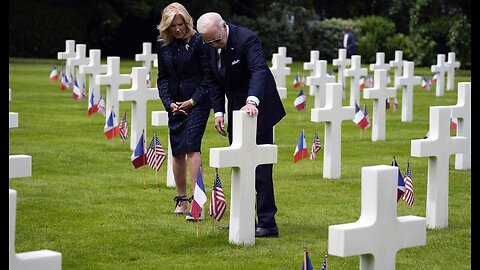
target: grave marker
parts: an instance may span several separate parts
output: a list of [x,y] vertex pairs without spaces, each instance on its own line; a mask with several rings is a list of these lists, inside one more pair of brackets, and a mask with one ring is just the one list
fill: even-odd
[[132,87],[129,89],[118,89],[118,101],[132,101],[132,106],[130,146],[131,150],[135,150],[138,141],[143,131],[145,138],[148,138],[147,133],[146,121],[147,103],[150,100],[158,100],[158,88],[149,88],[145,83],[145,79],[149,70],[145,67],[132,67]]
[[459,136],[467,138],[467,143],[466,152],[461,154],[455,154],[455,169],[460,170],[466,170],[471,169],[471,83],[464,82],[462,83],[458,83],[458,89],[457,104],[454,106],[452,106],[451,118],[457,118],[457,136]]
[[325,106],[326,94],[326,84],[335,82],[335,76],[328,74],[327,69],[327,60],[317,60],[315,64],[315,69],[314,67],[315,72],[314,76],[309,76],[306,80],[306,84],[310,86],[310,89],[314,89],[313,95],[315,96],[315,101],[314,108],[321,108]]
[[[27,177],[31,177],[32,173],[32,157],[27,155],[9,155],[9,179]],[[9,124],[9,128],[18,128],[18,113],[13,113],[10,112]],[[9,101],[11,101],[11,89],[9,89]],[[12,113],[14,115],[12,120]]]
[[[135,61],[140,61],[142,62],[142,66],[147,68],[147,77],[149,72],[151,72],[151,68],[153,63],[155,63],[155,60],[158,60],[157,55],[156,53],[152,53],[152,44],[149,42],[143,42],[142,46],[143,50],[142,54],[136,54],[135,57]],[[150,84],[146,86],[150,87],[153,80],[150,80]]]
[[448,61],[446,62],[447,70],[447,81],[446,90],[449,91],[454,89],[454,87],[455,69],[460,67],[460,62],[456,61],[455,60],[455,53],[453,52],[449,52],[448,55]]
[[119,85],[124,84],[130,84],[130,74],[120,74],[120,57],[109,56],[111,57],[107,57],[107,74],[95,75],[95,83],[98,85],[106,85],[106,117],[109,117],[113,107],[115,116],[119,116],[119,106],[118,93]]
[[[9,112],[9,128],[18,128],[18,113],[14,112]],[[9,103],[11,100],[11,90],[9,87]]]
[[435,85],[436,85],[436,96],[444,96],[444,87],[445,89],[444,82],[444,76],[446,71],[448,71],[448,67],[446,63],[445,62],[445,55],[443,54],[437,54],[437,64],[435,65],[431,65],[431,71],[435,73],[437,73],[437,77]]
[[[316,72],[315,71],[316,61],[319,60],[320,52],[317,50],[311,50],[310,53],[310,61],[308,62],[304,62],[303,65],[303,69],[309,71],[310,71],[310,75],[306,77],[307,82],[308,80],[308,78],[311,77],[315,76]],[[315,88],[314,90],[311,86],[309,89],[309,95],[313,97]]]
[[16,221],[16,216],[17,194],[16,190],[9,189],[9,270],[57,270],[61,269],[61,264],[62,254],[58,252],[44,249],[45,250],[41,250],[28,252],[18,253],[15,252]]
[[429,129],[429,136],[425,139],[411,140],[411,155],[415,157],[428,157],[428,171],[426,212],[427,228],[443,228],[448,226],[448,190],[449,168],[449,157],[451,154],[460,153],[466,149],[467,141],[466,137],[450,137],[450,120],[452,109],[447,106],[430,106]]
[[[71,70],[74,75],[79,87],[84,91],[86,89],[83,89],[83,85],[85,85],[85,75],[81,73],[80,74],[79,68],[74,68],[81,65],[86,65],[89,63],[89,59],[86,56],[86,45],[84,44],[77,44],[76,47],[75,56],[67,59],[66,61],[66,65],[71,67],[72,70]],[[81,93],[84,94],[86,99],[88,97],[86,93]],[[71,73],[66,73],[69,74]]]
[[[63,52],[58,52],[57,55],[57,59],[60,60],[67,60],[67,59],[75,57],[76,53],[75,52],[75,40],[67,40],[65,41],[66,45],[66,50]],[[72,67],[67,63],[66,62],[65,68],[65,72],[69,77],[72,72]]]
[[9,179],[16,178],[32,177],[32,157],[27,155],[20,154],[18,155],[9,155]]
[[395,269],[396,254],[400,249],[426,245],[426,235],[425,218],[414,216],[407,216],[397,217],[397,204],[396,200],[397,190],[398,168],[394,166],[378,165],[379,166],[362,167],[361,186],[361,215],[357,222],[352,223],[328,226],[328,254],[343,257],[360,255],[360,270],[390,270]]
[[374,84],[373,88],[365,88],[363,92],[364,92],[364,99],[374,99],[373,103],[372,126],[372,141],[385,141],[386,116],[386,99],[392,97],[396,97],[396,89],[392,87],[393,88],[387,88],[387,71],[384,69],[374,69]]
[[79,66],[79,70],[80,74],[86,75],[89,81],[88,86],[88,97],[91,97],[92,93],[94,96],[94,104],[97,104],[100,98],[100,85],[95,82],[95,76],[102,74],[107,72],[107,65],[101,65],[101,50],[95,49],[89,49],[89,61],[87,64]]
[[257,117],[251,117],[244,111],[233,111],[233,138],[232,143],[229,147],[213,148],[210,149],[210,167],[219,168],[232,167],[232,175],[229,232],[229,241],[234,244],[255,245],[255,205],[256,199],[255,184],[255,170],[258,165],[277,163],[277,145],[256,145],[257,121]]
[[411,122],[413,119],[413,91],[415,85],[420,85],[422,80],[421,76],[414,76],[414,62],[408,61],[404,61],[403,76],[399,77],[395,77],[395,81],[396,89],[402,86],[402,107],[401,122]]
[[341,135],[342,121],[347,120],[352,120],[355,115],[355,107],[342,107],[342,93],[343,91],[341,83],[328,83],[326,86],[326,105],[322,108],[315,108],[311,110],[311,122],[325,122],[324,161],[323,163],[324,167],[323,176],[324,178],[335,179],[341,177]]
[[291,68],[286,65],[292,63],[292,59],[291,57],[287,57],[287,48],[285,47],[278,47],[278,53],[274,53],[272,56],[272,66],[270,69],[272,72],[274,76],[276,83],[277,87],[282,88],[286,87],[285,79],[286,75],[290,75]]
[[359,81],[362,76],[366,77],[369,71],[365,68],[361,68],[361,56],[359,55],[352,55],[351,58],[351,63],[352,63],[350,68],[345,70],[345,76],[348,77],[352,77],[350,84],[350,101],[349,105],[354,108],[356,104],[360,105],[360,88]]
[[351,65],[351,59],[346,57],[346,49],[341,48],[338,51],[339,58],[333,60],[332,65],[338,67],[338,71],[337,82],[342,84],[342,89],[345,89],[346,84],[346,80],[344,75],[344,71],[348,65]]
[[396,82],[396,78],[401,76],[402,74],[402,70],[404,66],[404,60],[402,59],[403,55],[403,52],[400,50],[396,50],[395,53],[395,59],[390,61],[389,62],[390,68],[394,68],[394,87],[397,88],[398,88],[398,86]]
[[143,48],[142,54],[136,54],[135,57],[135,61],[140,61],[142,62],[142,66],[147,68],[147,73],[151,71],[152,63],[157,59],[157,55],[156,53],[152,53],[152,44],[149,42],[143,42],[142,46]]
[[376,55],[376,63],[370,64],[370,70],[373,71],[381,69],[386,70],[386,74],[387,76],[390,68],[390,64],[385,63],[385,53],[383,52],[377,52]]

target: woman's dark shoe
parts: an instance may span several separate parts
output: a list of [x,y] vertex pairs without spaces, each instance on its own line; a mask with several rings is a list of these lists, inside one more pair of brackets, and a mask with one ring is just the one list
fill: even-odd
[[176,207],[173,213],[177,215],[183,215],[188,213],[189,211],[188,207],[189,199],[187,196],[181,196],[179,195],[173,198],[176,203]]

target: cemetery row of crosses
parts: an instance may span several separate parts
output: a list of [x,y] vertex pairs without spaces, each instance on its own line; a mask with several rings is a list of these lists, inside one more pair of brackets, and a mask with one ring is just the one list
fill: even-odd
[[[456,105],[446,106],[430,106],[429,135],[422,139],[411,140],[411,155],[417,157],[428,157],[428,170],[426,218],[413,216],[396,217],[396,205],[400,192],[411,195],[409,204],[413,203],[413,182],[409,182],[406,187],[396,161],[391,166],[383,165],[363,167],[361,171],[362,194],[361,199],[361,217],[354,223],[328,226],[328,254],[338,256],[360,256],[360,269],[395,269],[395,254],[402,248],[426,245],[426,228],[438,229],[448,227],[448,161],[450,155],[455,154],[455,170],[470,170],[471,156],[471,82],[460,82],[458,86],[458,100]],[[343,120],[352,120],[362,128],[372,127],[372,142],[386,140],[386,112],[390,98],[397,99],[397,89],[402,93],[401,122],[413,121],[413,88],[416,84],[428,90],[435,81],[437,97],[444,96],[444,79],[447,75],[446,91],[454,90],[454,72],[461,64],[455,61],[455,53],[449,53],[447,63],[443,54],[437,55],[437,64],[430,67],[435,77],[431,80],[414,75],[414,62],[402,60],[402,51],[396,51],[394,60],[386,64],[384,52],[376,52],[376,63],[369,64],[373,79],[368,74],[367,68],[361,68],[361,55],[354,55],[347,60],[345,49],[339,49],[337,58],[331,63],[339,69],[336,77],[327,71],[327,61],[320,59],[320,51],[310,51],[310,62],[304,63],[303,69],[311,72],[304,81],[295,76],[294,89],[303,84],[309,87],[309,95],[314,96],[316,102],[311,110],[311,122],[325,122],[323,150],[324,150],[323,177],[329,179],[339,179],[341,174],[341,125]],[[58,60],[66,60],[59,77],[56,65],[49,76],[52,81],[60,80],[60,89],[65,90],[72,87],[72,99],[88,100],[88,116],[98,111],[105,119],[105,134],[109,140],[119,135],[124,142],[129,139],[133,157],[139,144],[147,135],[147,101],[158,99],[157,87],[151,87],[151,67],[157,67],[157,55],[153,53],[151,43],[143,43],[143,53],[135,55],[135,61],[142,62],[142,67],[133,67],[131,74],[120,74],[120,57],[107,56],[107,64],[101,64],[101,50],[91,49],[86,57],[86,44],[75,44],[75,40],[66,40],[66,51],[58,53]],[[251,134],[256,134],[256,119],[236,110],[234,116],[233,144],[237,147],[210,148],[210,167],[220,168],[232,167],[229,240],[233,245],[255,245],[254,229],[255,205],[254,172],[257,165],[277,162],[277,145],[257,145]],[[32,257],[14,253],[16,202],[16,191],[10,189],[10,265],[14,265],[14,269],[28,269],[24,265],[29,263],[46,266],[36,269],[61,269],[61,254],[53,251],[32,252]],[[285,78],[290,72],[291,57],[287,57],[287,47],[279,47],[278,52],[273,54],[271,71],[274,75],[280,97],[284,100],[287,95]],[[31,157],[24,155],[10,155],[9,178],[31,177]],[[132,101],[130,136],[128,136],[125,112],[120,125],[117,118],[120,101]],[[359,109],[361,89],[364,99],[373,99],[372,124],[367,117],[368,125],[359,125],[368,115],[365,108]],[[164,126],[168,124],[167,111],[152,111],[152,126]],[[167,177],[167,186],[175,187],[172,169],[170,147],[168,142]],[[349,106],[342,106],[342,100],[346,98],[345,80],[350,77]],[[10,112],[10,128],[18,127],[18,114]],[[295,151],[306,150],[303,130]],[[450,137],[450,127],[453,118],[456,125],[456,137]],[[394,68],[394,87],[386,86],[391,82],[389,71]],[[295,105],[298,109],[305,100],[296,98]],[[100,90],[102,85],[106,87],[106,99]],[[119,89],[123,84],[131,84],[130,89]],[[241,155],[241,160],[234,158]]]

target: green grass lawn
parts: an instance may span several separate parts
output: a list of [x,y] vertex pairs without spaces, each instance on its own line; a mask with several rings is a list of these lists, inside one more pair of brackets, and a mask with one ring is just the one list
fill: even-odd
[[[279,239],[256,239],[254,246],[237,246],[229,243],[228,232],[216,230],[217,226],[229,224],[229,207],[221,222],[213,222],[209,217],[200,223],[198,238],[196,224],[173,214],[175,189],[166,186],[166,162],[158,172],[146,167],[135,170],[130,161],[131,151],[128,142],[122,142],[118,137],[108,141],[102,131],[106,120],[98,114],[87,117],[87,102],[73,102],[70,88],[64,92],[59,89],[59,82],[50,82],[48,78],[54,63],[58,64],[59,72],[64,61],[40,59],[9,59],[9,86],[12,90],[9,111],[19,113],[19,128],[9,129],[9,154],[24,154],[32,156],[32,178],[9,179],[9,188],[17,190],[16,252],[50,249],[62,253],[62,269],[300,269],[303,261],[303,243],[307,245],[314,269],[320,269],[328,241],[328,226],[354,222],[360,217],[361,167],[388,164],[395,155],[403,174],[406,167],[406,161],[410,162],[416,200],[412,208],[400,201],[397,208],[397,216],[411,215],[425,217],[428,167],[428,158],[411,157],[411,140],[423,138],[429,128],[429,106],[453,105],[457,103],[457,82],[471,82],[470,70],[456,70],[455,91],[446,91],[443,97],[435,97],[435,86],[429,91],[414,87],[413,122],[401,122],[401,91],[397,91],[400,106],[395,113],[391,109],[386,112],[386,141],[371,142],[371,127],[362,133],[350,119],[342,123],[341,160],[341,179],[323,179],[323,149],[319,151],[315,161],[304,159],[294,165],[293,155],[300,131],[304,128],[309,149],[312,142],[314,130],[318,129],[320,140],[324,144],[324,124],[310,122],[310,110],[315,98],[307,96],[307,110],[296,112],[293,102],[297,93],[292,84],[295,73],[307,75],[301,62],[291,64],[291,74],[287,77],[288,97],[283,101],[288,115],[275,127],[275,142],[278,146],[278,161],[274,167],[274,185],[278,212],[276,217],[280,233]],[[449,159],[449,207],[448,227],[443,229],[427,229],[426,246],[399,250],[396,257],[396,269],[471,269],[471,170],[454,170],[455,155]],[[228,146],[228,140],[215,132],[212,113],[208,123],[202,146],[205,186],[209,198],[216,170],[209,166],[209,148]],[[159,100],[148,102],[147,114],[148,144],[155,130],[166,150],[168,128],[151,126],[151,111],[164,110]],[[359,256],[344,258],[330,255],[328,259],[328,269],[359,269]],[[229,206],[231,188],[229,167],[219,171]],[[138,61],[122,60],[122,73],[130,73],[133,66],[142,66]],[[126,111],[130,127],[131,102],[120,102],[120,114]],[[414,75],[433,77],[429,67],[417,68]],[[366,103],[372,119],[373,101],[362,99],[361,105]],[[349,90],[343,103],[348,106]],[[157,72],[154,67],[151,78],[156,78]]]

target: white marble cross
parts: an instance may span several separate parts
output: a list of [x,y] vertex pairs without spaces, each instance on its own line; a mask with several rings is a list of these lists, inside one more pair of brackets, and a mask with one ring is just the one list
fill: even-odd
[[[167,129],[168,138],[168,142],[167,173],[167,179],[166,186],[171,187],[176,187],[176,184],[174,176],[173,171],[172,163],[173,159],[171,148],[169,132]],[[152,126],[167,126],[168,128],[168,112],[164,111],[152,111],[152,118],[151,122]]]
[[374,99],[373,103],[372,126],[372,141],[385,141],[386,117],[386,99],[392,97],[396,97],[396,89],[392,87],[387,89],[387,71],[384,69],[375,69],[374,74],[374,84],[373,88],[365,88],[363,91],[364,95],[364,99]]
[[402,101],[401,122],[411,122],[413,119],[413,91],[415,85],[420,85],[422,80],[421,76],[414,76],[414,62],[410,61],[404,61],[403,76],[395,76],[395,85],[396,85],[395,89],[402,87]]
[[[32,158],[31,156],[20,154],[22,155],[9,155],[9,179],[27,177],[31,177],[32,173]],[[18,113],[14,113],[10,112],[9,128],[18,128]],[[11,101],[11,89],[9,89],[9,101]]]
[[[66,45],[66,50],[63,52],[58,52],[57,55],[57,59],[60,60],[67,60],[67,59],[75,57],[76,53],[75,52],[75,40],[67,40],[65,41]],[[65,67],[65,72],[69,77],[72,72],[72,67],[67,63]]]
[[114,114],[119,116],[119,110],[118,89],[121,84],[130,84],[130,74],[120,74],[120,57],[112,56],[107,57],[107,74],[95,75],[95,83],[98,85],[106,85],[106,118],[110,115],[112,108],[114,109]]
[[292,64],[293,60],[292,57],[287,57],[287,47],[278,47],[278,54],[284,57],[286,65],[287,64]]
[[[152,64],[154,63],[157,58],[157,54],[156,53],[152,53],[152,44],[149,42],[143,42],[143,50],[142,54],[136,54],[135,57],[135,61],[143,61],[142,66],[147,68],[147,74],[152,71],[151,70]],[[153,79],[149,82],[152,83]],[[148,85],[149,88],[152,85]]]
[[345,89],[346,85],[346,80],[344,75],[344,71],[348,65],[351,65],[351,59],[346,57],[346,49],[342,48],[338,50],[338,54],[339,58],[335,59],[334,58],[332,62],[333,66],[338,66],[338,71],[337,82],[342,84],[342,89]]
[[460,67],[460,62],[456,61],[455,60],[455,53],[453,52],[449,52],[448,55],[448,61],[446,62],[447,70],[447,82],[446,89],[447,91],[454,90],[454,83],[455,73],[455,69]]
[[271,164],[277,162],[277,145],[270,144],[256,145],[257,117],[248,116],[246,112],[242,111],[233,111],[233,138],[232,143],[229,147],[213,148],[210,149],[210,167],[219,168],[232,167],[232,174],[229,233],[229,242],[234,244],[251,245],[255,244],[255,183],[255,171],[257,166],[263,164]]
[[272,56],[272,67],[270,67],[270,69],[274,77],[279,95],[282,99],[286,98],[287,93],[286,89],[287,90],[286,86],[285,77],[290,74],[290,67],[286,67],[285,57],[276,53],[275,52]]
[[328,83],[326,86],[326,105],[322,108],[317,108],[311,109],[311,122],[325,122],[324,157],[324,164],[323,178],[336,179],[341,177],[341,141],[342,133],[341,135],[342,121],[354,119],[355,113],[355,108],[350,106],[346,107],[342,107],[342,93],[343,91],[341,83]]
[[292,64],[292,58],[287,56],[287,47],[278,47],[278,53],[274,53],[272,56],[272,66],[270,69],[275,79],[277,87],[277,91],[279,91],[279,94],[282,99],[286,98],[286,84],[285,80],[286,76],[290,74],[291,69],[285,65]]
[[80,74],[86,75],[89,81],[88,86],[88,98],[93,94],[94,98],[94,104],[97,104],[100,98],[100,85],[95,83],[95,76],[102,74],[107,72],[107,65],[101,65],[101,50],[97,49],[89,49],[89,61],[87,64],[79,66],[79,70]]
[[315,69],[314,67],[315,74],[306,78],[306,85],[310,86],[310,89],[315,89],[313,94],[315,97],[315,101],[314,108],[321,108],[325,106],[326,94],[326,87],[327,83],[335,83],[335,76],[328,74],[327,69],[327,60],[317,60],[315,64]]
[[452,108],[448,106],[431,106],[429,120],[429,136],[425,139],[411,140],[411,156],[418,157],[428,157],[427,201],[426,204],[426,211],[427,227],[432,228],[443,228],[448,226],[448,191],[449,169],[449,158],[451,154],[460,153],[464,153],[467,145],[467,138],[458,136],[454,137],[450,137],[450,123]]
[[368,72],[367,68],[361,68],[361,56],[359,55],[352,55],[351,58],[351,66],[350,68],[345,70],[345,76],[348,77],[352,77],[350,84],[350,98],[349,105],[355,108],[355,104],[360,104],[360,88],[359,81],[362,76],[366,77],[368,73]]
[[463,82],[458,84],[458,91],[457,104],[452,107],[451,118],[457,118],[457,136],[467,137],[467,143],[466,152],[463,154],[455,154],[455,169],[460,170],[466,170],[471,169],[471,83]]
[[445,79],[444,80],[445,72],[449,69],[446,63],[445,62],[445,55],[443,54],[437,54],[437,64],[435,65],[431,65],[431,71],[435,73],[437,73],[437,77],[435,85],[436,89],[436,96],[444,96],[444,91],[445,87],[444,83]]
[[274,53],[272,56],[272,66],[270,69],[272,72],[273,76],[275,79],[275,83],[277,84],[277,88],[286,88],[285,77],[290,74],[290,67],[287,67],[287,64],[291,64],[292,63],[292,59],[291,57],[287,57],[287,48],[285,47],[278,47],[278,53]]
[[376,55],[376,63],[370,64],[370,70],[373,71],[382,69],[387,71],[386,72],[385,77],[387,77],[389,73],[390,65],[391,64],[385,63],[385,53],[383,52],[377,52]]
[[[310,71],[310,76],[307,76],[306,79],[308,82],[308,78],[311,77],[315,76],[316,72],[315,71],[316,61],[319,60],[320,52],[317,50],[311,50],[310,53],[310,61],[308,62],[304,62],[303,65],[303,69],[309,71]],[[316,93],[314,93],[315,88],[314,90],[311,86],[309,89],[309,95],[312,96]]]
[[[88,57],[86,57],[86,45],[84,44],[77,44],[76,47],[75,56],[66,60],[66,65],[71,67],[72,70],[71,70],[74,75],[75,73],[75,79],[76,79],[79,86],[80,87],[84,86],[85,79],[85,75],[79,72],[79,68],[75,68],[78,66],[82,65],[86,65],[90,62],[89,61]],[[87,97],[86,92],[85,95]]]
[[403,52],[400,50],[396,50],[395,53],[395,59],[390,61],[389,62],[390,68],[394,68],[394,87],[397,88],[398,88],[398,86],[396,82],[396,78],[401,76],[402,75],[402,71],[404,64],[403,56]]
[[318,59],[319,61],[320,52],[317,50],[311,50],[310,53],[310,61],[308,62],[304,62],[303,65],[303,69],[308,71],[309,69],[311,73],[310,74],[312,75],[314,69],[315,63]]
[[62,254],[58,252],[44,249],[42,250],[18,253],[15,252],[16,223],[17,191],[9,188],[9,270],[60,270],[61,268]]
[[143,42],[143,50],[142,54],[136,54],[135,57],[135,61],[143,62],[142,66],[147,68],[147,73],[151,71],[152,64],[157,57],[157,53],[152,53],[152,44],[149,42]]
[[357,222],[337,225],[330,225],[328,229],[328,254],[342,257],[353,256],[360,256],[360,270],[394,270],[396,266],[396,254],[401,249],[426,245],[426,223],[425,218],[416,216],[407,216],[397,217],[397,190],[398,168],[394,166],[382,165],[361,167],[361,215]]
[[148,71],[146,67],[132,67],[132,85],[130,89],[118,89],[118,101],[132,101],[131,131],[130,142],[130,147],[132,151],[135,150],[138,141],[143,131],[146,139],[148,138],[146,125],[147,103],[150,100],[158,100],[158,88],[149,88],[145,83],[145,79],[147,75]]

